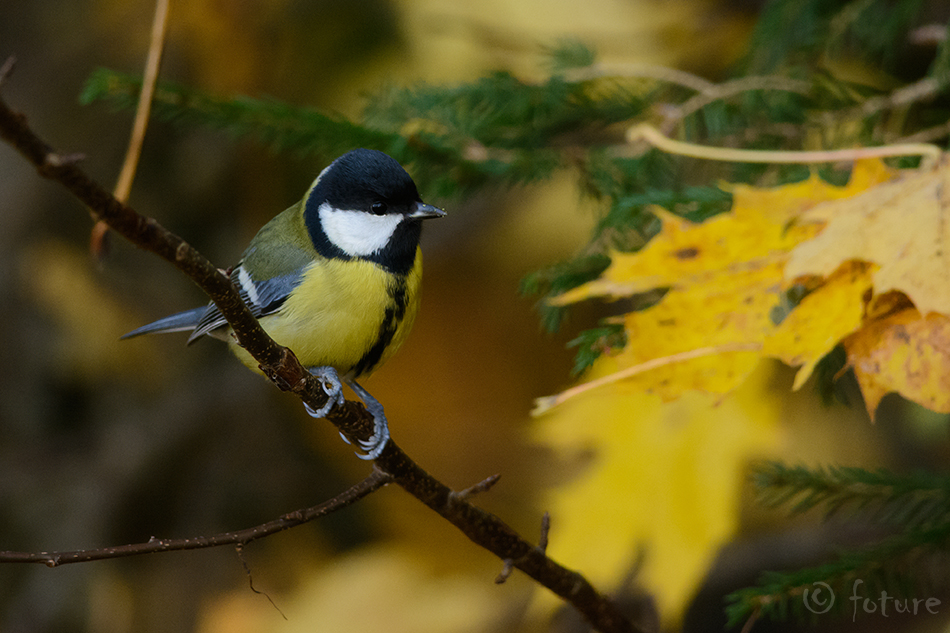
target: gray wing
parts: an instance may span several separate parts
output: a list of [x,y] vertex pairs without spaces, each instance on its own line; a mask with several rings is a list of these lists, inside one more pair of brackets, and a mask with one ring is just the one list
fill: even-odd
[[[238,290],[241,297],[256,319],[279,311],[289,294],[300,282],[304,271],[317,255],[310,243],[298,203],[275,217],[260,230],[242,256],[240,264],[231,272],[230,278]],[[192,331],[188,344],[205,335],[221,335],[227,322],[214,304],[170,316],[132,331],[121,338],[161,332]],[[253,279],[245,268],[245,263],[267,279]],[[257,245],[266,241],[270,247],[262,251]]]
[[[232,282],[238,290],[241,298],[256,319],[279,311],[290,293],[302,280],[302,270],[264,280],[256,281],[248,274],[242,266],[238,266],[231,273]],[[200,316],[193,327],[193,331],[188,340],[189,345],[199,338],[227,325],[227,321],[216,306],[212,303],[205,308],[199,309]]]
[[[291,291],[300,282],[302,275],[301,271],[255,282],[240,265],[231,274],[232,281],[238,289],[241,298],[249,308],[255,319],[279,311]],[[215,305],[211,304],[172,315],[138,328],[122,336],[121,340],[147,334],[192,331],[187,344],[192,343],[199,338],[227,325],[227,321]]]

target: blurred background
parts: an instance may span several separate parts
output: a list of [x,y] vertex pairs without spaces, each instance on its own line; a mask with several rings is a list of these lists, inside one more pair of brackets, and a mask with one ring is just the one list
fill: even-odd
[[[369,473],[330,425],[307,418],[300,403],[233,361],[224,346],[208,340],[186,349],[183,334],[119,342],[119,335],[159,317],[206,302],[199,291],[169,265],[112,237],[109,255],[99,264],[89,256],[89,215],[57,185],[42,180],[11,148],[0,147],[0,396],[0,549],[29,551],[77,549],[238,530],[326,500]],[[517,572],[501,588],[491,583],[502,565],[398,488],[389,488],[332,517],[251,544],[242,554],[255,586],[274,601],[250,591],[243,563],[231,547],[50,568],[0,565],[0,633],[68,632],[425,631],[528,631],[578,627],[569,615],[553,624],[533,606],[534,585]],[[381,86],[463,82],[500,68],[529,79],[545,76],[543,48],[569,36],[597,48],[601,61],[663,64],[716,80],[743,53],[758,2],[698,0],[491,1],[459,4],[450,0],[358,0],[350,2],[286,0],[172,1],[162,77],[220,95],[268,96],[357,118],[364,102]],[[566,477],[560,463],[530,439],[532,399],[567,387],[573,355],[564,344],[597,316],[581,312],[559,336],[543,334],[531,298],[518,295],[524,275],[569,257],[585,244],[598,211],[567,176],[534,186],[486,192],[470,199],[426,200],[448,210],[447,219],[426,225],[423,310],[406,347],[365,385],[385,404],[393,434],[402,448],[439,479],[458,490],[500,472],[501,483],[477,501],[531,539],[537,536],[547,488]],[[76,103],[83,81],[99,66],[140,74],[145,58],[154,6],[149,0],[39,0],[0,7],[0,57],[19,60],[3,96],[58,151],[84,153],[83,168],[109,188],[118,176],[131,125],[131,114]],[[281,154],[211,131],[151,123],[130,204],[182,236],[222,268],[232,265],[260,225],[298,199],[325,164]],[[926,424],[897,444],[887,415],[872,429],[861,411],[828,413],[808,394],[787,396],[783,454],[859,464],[898,461],[921,442],[943,451],[945,439]],[[787,393],[793,373],[774,366],[770,374],[776,393]],[[750,509],[743,525],[755,535],[771,520]],[[795,424],[819,434],[796,444]]]

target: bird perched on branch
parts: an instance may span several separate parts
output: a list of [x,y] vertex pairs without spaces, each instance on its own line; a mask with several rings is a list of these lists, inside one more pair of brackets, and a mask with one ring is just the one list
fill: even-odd
[[[331,400],[319,411],[306,406],[311,416],[321,418],[343,400],[341,380],[351,387],[375,419],[372,438],[360,442],[365,459],[376,459],[385,447],[390,434],[382,405],[355,381],[380,367],[404,343],[419,309],[422,260],[419,244],[423,219],[442,217],[445,211],[422,202],[412,178],[393,158],[376,150],[358,149],[344,154],[324,169],[301,200],[268,222],[254,237],[230,277],[247,306],[274,341],[291,349],[303,365],[324,382]],[[226,320],[214,304],[166,317],[127,333],[123,338],[162,332],[190,331],[189,344],[206,335],[228,341],[231,349],[245,365],[258,372],[257,362],[238,345]]]

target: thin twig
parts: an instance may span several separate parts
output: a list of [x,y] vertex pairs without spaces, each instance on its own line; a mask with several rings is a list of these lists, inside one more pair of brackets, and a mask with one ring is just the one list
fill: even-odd
[[0,551],[0,563],[40,563],[49,567],[150,553],[199,549],[231,545],[245,545],[259,539],[314,520],[345,508],[392,481],[393,477],[375,468],[368,477],[331,499],[312,507],[291,512],[264,524],[232,532],[227,532],[205,537],[173,539],[160,539],[153,537],[148,542],[126,545],[75,551],[33,552]]
[[548,396],[536,399],[532,416],[538,416],[574,397],[591,390],[610,384],[659,368],[711,355],[726,353],[759,351],[763,346],[759,343],[732,343],[715,346],[703,347],[649,360],[570,388],[554,396]]
[[869,98],[860,105],[843,113],[833,113],[833,117],[848,120],[867,117],[884,110],[902,107],[916,102],[935,97],[942,90],[946,87],[946,81],[939,81],[934,78],[928,77],[902,87],[887,95]]
[[[113,194],[116,199],[124,203],[128,201],[141,153],[150,115],[154,92],[159,73],[167,29],[169,0],[156,0],[155,12],[152,25],[151,38],[143,76],[143,80],[127,152]],[[90,240],[90,249],[95,257],[99,258],[103,257],[107,249],[108,224],[99,219],[92,228]]]
[[282,617],[286,621],[288,620],[287,616],[279,607],[269,594],[256,588],[254,585],[253,575],[244,555],[244,545],[239,543],[235,547],[235,552],[247,576],[249,588],[252,592],[259,595],[263,595]]
[[751,633],[752,629],[759,618],[760,617],[761,607],[757,606],[753,612],[746,621],[743,626],[740,633]]
[[722,100],[736,95],[752,91],[767,90],[791,92],[804,95],[809,93],[811,86],[809,82],[778,76],[749,76],[718,84],[713,84],[676,107],[670,108],[664,117],[664,121],[659,127],[664,134],[670,134],[676,126],[688,116],[716,101]]
[[489,491],[499,480],[501,476],[500,474],[495,474],[472,486],[456,493],[454,493],[454,497],[459,500],[467,501],[477,495]]
[[538,547],[543,553],[547,550],[551,521],[550,513],[546,510],[542,516],[541,529],[538,543]]
[[899,139],[895,142],[902,143],[930,143],[937,140],[945,138],[950,134],[950,120],[943,123],[921,130],[915,133]]
[[[550,512],[545,512],[542,517],[541,528],[537,549],[544,555],[547,550],[550,527]],[[512,574],[516,566],[514,559],[507,558],[503,560],[503,567],[501,571],[494,580],[495,584],[504,584]]]
[[139,97],[129,145],[113,195],[122,202],[127,202],[139,161],[150,116],[153,98],[161,64],[167,29],[169,0],[156,0],[155,13],[153,20],[150,44],[143,75],[142,87]]
[[501,571],[498,575],[494,580],[494,584],[504,584],[510,577],[513,572],[514,568],[514,561],[511,559],[504,559],[503,563],[503,567]]
[[915,143],[834,150],[805,151],[765,150],[749,150],[698,145],[672,139],[664,135],[656,128],[648,124],[638,124],[627,131],[627,139],[630,145],[626,149],[618,148],[616,154],[643,153],[638,144],[644,141],[649,144],[668,153],[702,159],[730,162],[802,164],[849,162],[864,158],[877,158],[903,156],[921,156],[926,160],[937,161],[942,154],[942,150],[934,145],[923,143]]
[[659,65],[634,63],[612,64],[599,63],[589,66],[570,70],[565,73],[565,80],[577,82],[606,77],[620,77],[653,79],[667,83],[676,84],[700,92],[713,88],[716,84],[697,75],[677,69]]

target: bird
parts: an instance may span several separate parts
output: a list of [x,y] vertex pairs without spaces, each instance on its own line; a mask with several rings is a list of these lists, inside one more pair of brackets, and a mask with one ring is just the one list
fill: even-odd
[[[422,268],[420,241],[423,220],[444,217],[446,211],[422,201],[413,179],[397,161],[381,151],[360,148],[349,151],[330,163],[316,178],[301,200],[266,223],[250,242],[236,266],[232,268],[229,277],[252,314],[276,342],[291,349],[305,368],[320,379],[330,400],[318,411],[304,404],[311,417],[322,418],[343,401],[342,383],[348,384],[374,418],[373,436],[360,442],[362,459],[377,459],[389,441],[389,429],[382,404],[356,381],[371,374],[392,356],[405,341],[420,308]],[[260,373],[256,360],[238,344],[228,323],[213,303],[157,320],[123,335],[125,339],[147,334],[189,331],[188,345],[207,335],[227,341],[232,352],[249,368]]]

